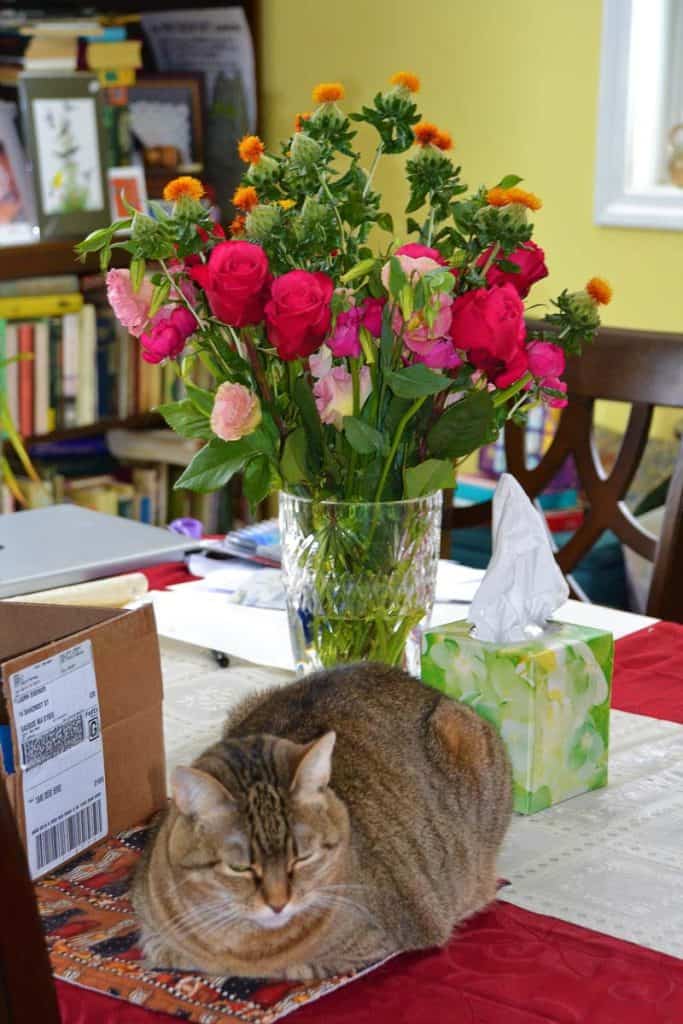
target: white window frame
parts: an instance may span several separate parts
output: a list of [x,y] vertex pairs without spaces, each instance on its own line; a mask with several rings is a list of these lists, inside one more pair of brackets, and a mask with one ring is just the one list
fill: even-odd
[[[683,230],[683,190],[671,184],[655,184],[662,171],[662,122],[669,114],[670,97],[665,72],[670,60],[670,42],[666,32],[669,0],[604,0],[599,102],[594,216],[597,225],[668,230]],[[638,41],[637,48],[632,45],[634,34]],[[638,146],[632,145],[637,132]],[[633,88],[637,76],[639,89]]]

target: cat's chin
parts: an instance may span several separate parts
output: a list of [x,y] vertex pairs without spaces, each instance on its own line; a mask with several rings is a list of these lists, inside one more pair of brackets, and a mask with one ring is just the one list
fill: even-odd
[[277,913],[267,906],[258,910],[249,916],[249,920],[257,927],[272,930],[283,927],[290,923],[294,917],[298,915],[304,908],[300,905],[290,905],[280,912]]

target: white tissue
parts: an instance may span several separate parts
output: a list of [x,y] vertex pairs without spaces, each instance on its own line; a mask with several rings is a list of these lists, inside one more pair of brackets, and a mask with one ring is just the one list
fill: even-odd
[[492,536],[492,555],[488,568],[472,602],[468,617],[475,627],[474,635],[480,640],[498,643],[522,642],[538,634],[546,625],[548,618],[568,599],[569,587],[554,558],[545,522],[515,478],[509,474],[502,474],[493,497]]

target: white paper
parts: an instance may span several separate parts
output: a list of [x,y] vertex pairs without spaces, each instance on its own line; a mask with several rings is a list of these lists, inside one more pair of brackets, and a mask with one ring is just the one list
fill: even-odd
[[256,86],[253,44],[244,10],[240,7],[224,7],[212,9],[196,9],[142,14],[142,25],[160,71],[201,72],[205,75],[207,111],[211,109],[214,99],[217,80],[222,76],[229,79],[240,75],[245,98],[250,132],[256,128]]
[[492,519],[493,549],[488,568],[471,604],[469,617],[475,628],[478,640],[499,643],[522,642],[541,632],[546,623],[569,596],[569,588],[553,554],[546,524],[514,477],[506,473],[501,476],[494,494]]
[[29,866],[33,878],[57,866],[108,833],[108,822],[100,712],[91,641],[88,640],[11,675],[9,680],[19,750]]

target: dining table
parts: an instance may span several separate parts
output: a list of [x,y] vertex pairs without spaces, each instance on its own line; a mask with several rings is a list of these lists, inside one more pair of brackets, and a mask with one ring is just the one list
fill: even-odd
[[[499,860],[500,885],[496,902],[458,927],[445,948],[401,954],[336,984],[300,996],[263,980],[260,987],[234,987],[228,1005],[194,998],[199,981],[175,989],[176,997],[165,1003],[148,998],[148,990],[113,985],[97,990],[64,965],[65,937],[49,939],[63,1024],[161,1024],[174,1019],[206,1024],[271,1024],[293,1011],[295,1024],[584,1024],[683,1024],[683,626],[626,612],[569,601],[555,617],[608,630],[615,636],[608,785],[528,816],[515,815]],[[293,679],[292,670],[233,657],[222,667],[214,652],[182,638],[160,635],[167,770],[188,763],[219,736],[223,716],[243,696]],[[180,561],[145,570],[151,592],[177,593],[192,577]],[[468,588],[460,600],[456,580],[452,596],[441,594],[440,622],[467,617]],[[138,954],[129,950],[118,963],[122,980]],[[129,836],[122,839],[122,847],[135,845]]]

